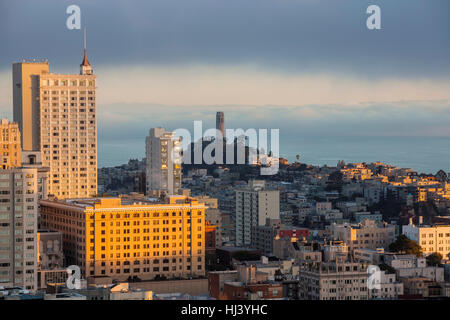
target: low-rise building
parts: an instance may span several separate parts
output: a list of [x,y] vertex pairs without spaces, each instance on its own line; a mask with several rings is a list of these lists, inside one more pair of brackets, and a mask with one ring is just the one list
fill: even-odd
[[331,228],[333,235],[335,239],[344,241],[348,246],[351,251],[362,248],[376,249],[377,248],[387,248],[395,239],[395,226],[387,224],[388,223],[379,224],[375,221],[366,219],[359,224],[333,224]]
[[251,300],[274,299],[283,299],[283,285],[279,282],[268,280],[268,274],[264,272],[258,271],[254,265],[249,265],[243,264],[238,266],[237,270],[231,271],[221,271],[209,273],[209,283],[210,295],[214,298],[222,300]]
[[424,224],[414,225],[410,219],[410,223],[408,225],[404,225],[402,229],[403,234],[412,240],[416,241],[422,248],[424,254],[428,255],[434,252],[440,253],[446,260],[450,252],[450,225],[422,225]]

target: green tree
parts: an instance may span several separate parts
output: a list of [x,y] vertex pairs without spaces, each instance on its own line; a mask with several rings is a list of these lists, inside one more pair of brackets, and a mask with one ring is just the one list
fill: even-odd
[[421,257],[422,255],[422,249],[420,245],[415,241],[411,240],[406,236],[402,234],[398,236],[397,240],[395,241],[389,245],[389,250],[393,252],[404,254],[413,254],[417,256],[417,257]]
[[443,258],[442,254],[441,254],[437,252],[433,252],[433,253],[429,255],[426,257],[427,263],[430,266],[436,266],[440,264]]

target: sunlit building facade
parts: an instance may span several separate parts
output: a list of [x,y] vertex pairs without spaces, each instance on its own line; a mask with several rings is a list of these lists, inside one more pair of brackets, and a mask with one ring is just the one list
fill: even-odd
[[435,252],[441,254],[444,259],[449,259],[450,251],[450,225],[424,225],[422,224],[418,225],[410,224],[402,226],[402,231],[408,238],[417,242],[421,247],[425,256]]
[[97,152],[96,95],[96,77],[87,59],[85,50],[85,55],[80,67],[80,74],[50,74],[48,62],[22,62],[13,64],[13,82],[14,120],[18,122],[22,135],[22,146],[24,151],[41,151],[42,157],[42,166],[51,168],[48,174],[48,193],[59,198],[76,198],[93,196],[97,194]]
[[205,205],[192,198],[180,196],[170,197],[168,203],[145,204],[132,201],[128,203],[118,198],[96,198],[72,200],[41,200],[41,216],[43,227],[63,233],[63,242],[64,254],[68,264],[79,265],[83,277],[106,276],[119,280],[136,277],[143,280],[148,280],[164,277],[168,278],[201,276],[205,274],[204,258],[205,252]]

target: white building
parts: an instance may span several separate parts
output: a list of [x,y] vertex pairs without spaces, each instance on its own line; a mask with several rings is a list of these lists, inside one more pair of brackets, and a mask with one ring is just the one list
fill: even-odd
[[444,282],[444,268],[440,267],[427,266],[425,258],[419,258],[413,255],[386,255],[384,259],[386,263],[393,267],[396,270],[398,277],[411,278],[426,278],[432,281],[440,282]]
[[151,194],[153,192],[164,192],[169,195],[179,194],[178,192],[181,187],[181,178],[182,174],[181,169],[182,166],[181,161],[182,156],[181,155],[182,150],[180,138],[175,136],[174,132],[168,132],[163,128],[151,128],[149,134],[149,135],[146,139],[146,188],[147,194]]
[[403,225],[402,230],[403,234],[412,240],[416,241],[422,248],[424,254],[428,255],[434,252],[441,253],[444,259],[448,259],[448,255],[450,252],[450,225],[415,225],[411,222],[407,225]]
[[15,286],[19,286],[29,290],[36,290],[37,286],[37,227],[38,205],[38,194],[37,190],[38,182],[38,173],[36,168],[13,168],[15,169],[0,170],[0,285],[10,287]]
[[375,288],[369,289],[369,299],[381,299],[386,300],[386,299],[390,300],[397,299],[399,295],[403,295],[403,283],[397,280],[397,277],[395,273],[387,273],[384,271],[379,271],[378,276],[380,281],[379,284],[379,288]]
[[235,227],[236,233],[236,246],[250,246],[252,238],[252,227],[257,226],[264,226],[267,219],[280,219],[279,200],[279,190],[269,190],[265,189],[265,181],[254,180],[248,182],[248,187],[236,190],[236,223]]

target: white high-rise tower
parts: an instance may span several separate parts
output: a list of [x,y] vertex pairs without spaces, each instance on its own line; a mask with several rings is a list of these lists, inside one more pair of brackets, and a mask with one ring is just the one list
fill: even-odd
[[168,132],[163,128],[151,128],[149,134],[149,135],[146,139],[146,188],[147,194],[154,192],[164,192],[169,195],[178,194],[178,192],[181,187],[181,167],[182,151],[180,138],[175,136],[174,132]]

